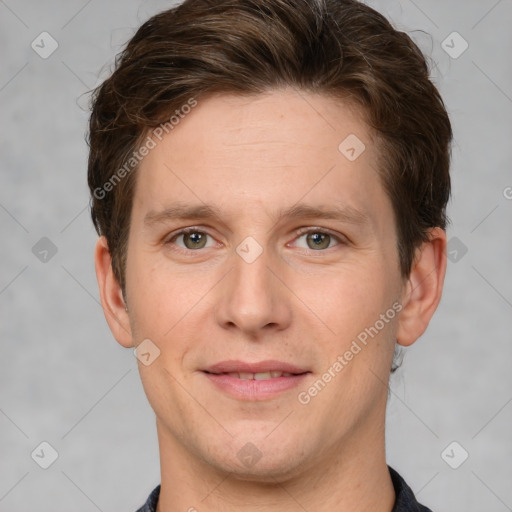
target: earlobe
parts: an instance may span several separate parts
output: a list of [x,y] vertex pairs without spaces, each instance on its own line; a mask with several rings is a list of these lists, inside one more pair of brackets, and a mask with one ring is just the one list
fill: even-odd
[[133,347],[133,341],[127,309],[123,296],[121,287],[114,274],[112,267],[112,258],[108,246],[106,238],[103,236],[98,239],[95,249],[95,266],[102,307],[108,324],[113,335],[120,344],[125,347]]
[[446,268],[446,232],[440,228],[433,228],[430,232],[429,241],[423,243],[417,251],[414,263],[402,296],[402,302],[403,308],[398,319],[397,342],[403,346],[410,346],[424,333],[439,303],[441,298]]

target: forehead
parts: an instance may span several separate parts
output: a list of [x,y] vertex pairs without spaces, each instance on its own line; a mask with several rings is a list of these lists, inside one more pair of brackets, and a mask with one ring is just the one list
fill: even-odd
[[272,218],[284,208],[299,204],[342,206],[360,211],[377,222],[386,201],[377,170],[378,149],[359,109],[330,97],[287,89],[259,95],[247,96],[221,94],[199,99],[196,106],[161,140],[155,139],[156,145],[142,161],[138,173],[134,207],[144,215],[173,206],[173,202],[215,204],[227,215],[237,216],[242,211],[257,208],[262,209]]
[[[215,165],[218,157],[222,159],[221,165],[226,165],[227,152],[233,160],[238,156],[257,155],[261,158],[266,155],[269,164],[273,163],[276,168],[286,167],[290,163],[296,165],[303,156],[308,160],[317,158],[316,152],[323,151],[325,158],[337,159],[340,150],[339,145],[348,137],[357,147],[359,152],[362,148],[361,143],[363,139],[372,146],[372,138],[359,107],[324,95],[289,89],[283,89],[256,95],[239,95],[223,94],[211,95],[199,100],[197,106],[188,114],[183,116],[168,141],[171,146],[193,147],[203,153],[208,151],[208,163]],[[195,151],[181,154],[181,162],[194,164],[198,157]],[[282,151],[292,149],[297,158],[293,159],[290,151]],[[356,155],[345,153],[349,159]]]

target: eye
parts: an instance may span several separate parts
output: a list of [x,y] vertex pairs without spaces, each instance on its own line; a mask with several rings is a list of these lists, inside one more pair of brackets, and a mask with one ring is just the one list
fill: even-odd
[[[192,227],[182,229],[173,235],[166,241],[166,245],[172,245],[177,251],[193,251],[215,246],[215,243],[210,234]],[[340,237],[321,229],[309,229],[305,230],[299,230],[299,235],[296,239],[295,244],[304,239],[302,246],[300,242],[297,246],[303,249],[318,251],[324,250],[343,243]],[[210,237],[210,242],[207,241]]]
[[[305,238],[306,246],[298,246],[302,248],[314,250],[316,251],[330,248],[334,245],[338,245],[342,242],[338,237],[328,232],[322,230],[316,229],[310,229],[307,231],[302,231],[302,233],[296,240],[298,241]],[[332,242],[337,242],[333,244]]]
[[[175,244],[179,249],[186,250],[194,250],[201,249],[214,246],[213,242],[209,245],[207,245],[207,238],[210,237],[211,238],[209,234],[199,230],[192,228],[187,228],[180,231],[174,235],[165,243],[170,244]],[[181,239],[181,244],[176,242]]]

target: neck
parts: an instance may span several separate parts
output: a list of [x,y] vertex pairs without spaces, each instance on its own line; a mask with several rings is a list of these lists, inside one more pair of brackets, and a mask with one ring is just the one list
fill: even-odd
[[157,512],[187,511],[210,512],[229,512],[233,511],[254,512],[283,512],[303,510],[349,512],[391,512],[395,501],[395,493],[385,458],[384,425],[377,421],[370,427],[359,426],[336,446],[331,447],[328,451],[314,460],[306,461],[287,475],[270,475],[263,481],[243,478],[206,463],[187,450],[164,426],[157,422],[160,449],[162,482]]

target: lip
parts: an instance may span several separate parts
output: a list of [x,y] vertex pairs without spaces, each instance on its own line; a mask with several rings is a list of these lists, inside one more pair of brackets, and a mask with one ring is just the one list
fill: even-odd
[[308,372],[308,370],[288,363],[276,360],[268,360],[252,363],[236,360],[227,360],[215,364],[203,370],[211,374],[230,373],[258,373],[270,371],[280,371],[284,373],[300,374]]
[[[268,360],[255,363],[248,363],[241,361],[231,360],[218,363],[202,371],[208,380],[218,389],[229,396],[240,400],[251,401],[259,401],[271,399],[298,386],[311,372],[305,369],[284,362],[273,360]],[[243,380],[228,374],[231,373],[260,373],[278,371],[294,375],[276,377],[265,380]]]

